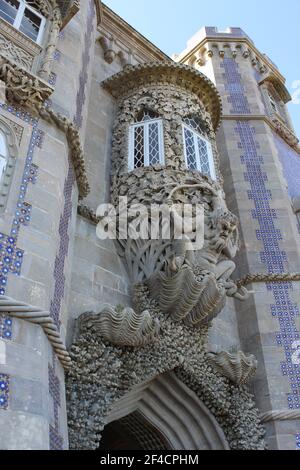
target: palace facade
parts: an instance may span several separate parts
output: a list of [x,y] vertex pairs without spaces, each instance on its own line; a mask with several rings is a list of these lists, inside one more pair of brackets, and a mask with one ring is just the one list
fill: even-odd
[[[0,448],[4,450],[128,449],[161,450],[300,449],[300,146],[286,107],[291,98],[280,70],[239,27],[221,31],[214,27],[205,27],[189,40],[185,49],[171,59],[99,0],[0,0],[0,421],[1,425]],[[168,206],[173,229],[181,207],[203,207],[203,245],[191,248],[198,234],[193,225],[191,237],[121,237],[121,222],[127,212],[125,227],[146,209],[146,222],[152,207]],[[106,213],[96,209],[105,202],[117,222],[118,241],[98,236]]]

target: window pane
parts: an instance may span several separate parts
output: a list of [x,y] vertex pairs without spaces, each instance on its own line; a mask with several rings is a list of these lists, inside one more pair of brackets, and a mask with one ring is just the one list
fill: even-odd
[[186,151],[186,155],[187,165],[190,170],[197,170],[197,161],[195,145],[194,140],[194,133],[188,129],[184,128],[185,141]]
[[149,165],[151,166],[156,165],[160,163],[160,158],[159,137],[159,125],[156,121],[156,123],[149,124]]
[[0,130],[0,155],[6,158],[8,155],[8,153],[6,139],[3,133]]
[[200,172],[206,175],[211,176],[211,174],[209,162],[208,143],[204,140],[199,137],[197,138],[198,144],[199,153],[200,161]]
[[200,119],[194,118],[185,118],[184,121],[184,123],[192,129],[193,129],[198,133],[203,136],[206,136],[206,129],[204,123],[199,120]]
[[3,133],[0,130],[0,181],[1,181],[6,168],[8,153],[7,144],[6,139]]
[[13,25],[16,17],[19,6],[19,1],[17,0],[0,0],[0,16],[5,20],[11,24]]
[[144,126],[142,125],[143,126],[138,126],[134,128],[134,168],[144,167]]
[[39,32],[41,25],[41,18],[33,13],[32,11],[26,8],[22,20],[20,27],[20,31],[22,32],[35,41],[37,40]]

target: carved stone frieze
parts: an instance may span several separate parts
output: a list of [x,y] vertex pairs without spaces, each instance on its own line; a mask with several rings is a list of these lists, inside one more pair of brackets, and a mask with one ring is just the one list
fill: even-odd
[[0,33],[0,46],[2,55],[6,57],[11,61],[24,68],[28,70],[31,70],[33,63],[35,57],[27,52],[22,48],[18,46],[9,40],[4,36]]

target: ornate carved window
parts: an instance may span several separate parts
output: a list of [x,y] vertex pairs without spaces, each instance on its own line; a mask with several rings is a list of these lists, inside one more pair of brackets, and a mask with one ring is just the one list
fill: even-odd
[[216,180],[216,175],[211,144],[207,138],[205,126],[198,119],[190,117],[192,118],[186,118],[183,123],[183,135],[185,159],[187,168],[191,170],[196,170]]
[[[29,2],[22,0],[0,0],[0,17],[12,25],[17,29],[35,42],[41,44],[46,21],[43,15],[41,15],[37,9],[30,6]],[[37,2],[31,2],[34,6],[38,6]]]
[[129,159],[128,166],[130,171],[136,168],[149,166],[160,165],[164,165],[164,154],[163,131],[163,123],[161,118],[155,113],[151,111],[145,110],[138,116],[137,121],[130,127],[129,144]]

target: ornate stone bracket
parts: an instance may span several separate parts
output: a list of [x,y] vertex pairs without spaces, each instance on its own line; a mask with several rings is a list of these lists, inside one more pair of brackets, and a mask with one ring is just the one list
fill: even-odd
[[0,55],[0,79],[5,83],[6,91],[6,96],[9,101],[36,113],[42,107],[44,103],[50,96],[54,90],[50,85],[34,75],[10,61],[2,55]]

